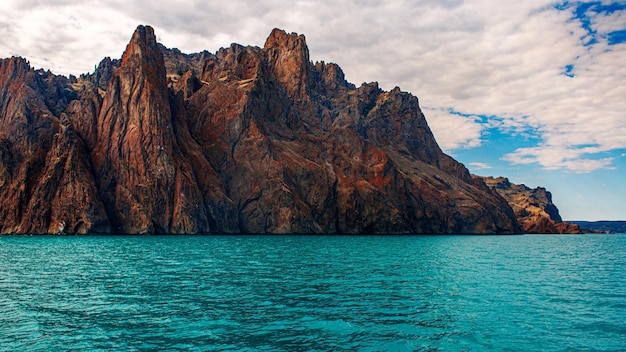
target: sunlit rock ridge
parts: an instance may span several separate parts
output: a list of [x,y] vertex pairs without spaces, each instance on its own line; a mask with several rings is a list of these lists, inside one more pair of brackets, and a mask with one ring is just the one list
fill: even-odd
[[4,234],[215,234],[219,233],[284,234],[510,234],[522,231],[509,204],[479,178],[473,178],[465,167],[440,150],[419,107],[417,98],[396,88],[388,92],[371,83],[356,87],[345,80],[341,67],[331,63],[311,63],[304,36],[273,29],[263,48],[233,44],[214,53],[185,54],[157,43],[152,27],[138,26],[120,60],[105,58],[93,73],[69,78],[31,68],[25,59],[16,57],[0,60],[0,232]]
[[553,202],[551,193],[542,187],[532,189],[522,184],[515,184],[510,182],[508,178],[502,177],[483,177],[484,182],[504,198],[513,209],[519,224],[526,233],[545,234],[579,234],[583,233],[579,225],[567,222],[563,222],[558,209]]

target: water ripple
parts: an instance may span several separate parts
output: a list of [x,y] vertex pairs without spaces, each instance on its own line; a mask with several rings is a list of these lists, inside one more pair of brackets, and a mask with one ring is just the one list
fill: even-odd
[[626,345],[626,236],[522,236],[308,237],[286,236],[144,237],[0,237],[0,351],[94,350],[245,351],[335,351],[342,350],[383,351],[496,350],[503,351],[538,350],[625,351]]

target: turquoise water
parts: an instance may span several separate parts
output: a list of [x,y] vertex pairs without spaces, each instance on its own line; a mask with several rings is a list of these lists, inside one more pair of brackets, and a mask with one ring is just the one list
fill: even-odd
[[299,237],[295,236],[139,237],[0,237],[0,351],[84,351],[88,350],[161,351],[263,350],[272,351],[331,351],[350,350],[373,351],[530,351],[626,351],[626,235],[528,236],[415,236]]

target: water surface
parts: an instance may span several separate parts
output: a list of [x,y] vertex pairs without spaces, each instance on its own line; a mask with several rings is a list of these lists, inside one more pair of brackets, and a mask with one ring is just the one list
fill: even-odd
[[521,236],[316,236],[50,237],[0,237],[0,351],[104,350],[188,350],[291,351],[295,350],[428,351],[515,351],[538,350],[563,351],[626,351],[626,235]]

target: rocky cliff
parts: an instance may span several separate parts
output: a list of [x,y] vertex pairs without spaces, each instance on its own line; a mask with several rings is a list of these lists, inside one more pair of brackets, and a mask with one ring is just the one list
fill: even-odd
[[421,233],[467,233],[478,234],[517,233],[521,231],[509,204],[482,181],[472,178],[465,167],[441,152],[419,107],[417,98],[396,88],[389,92],[381,90],[375,82],[357,87],[346,81],[338,65],[311,61],[304,36],[275,29],[262,48],[234,44],[213,54],[206,52],[189,55],[157,44],[152,27],[138,26],[120,61],[104,58],[94,73],[71,79],[32,69],[23,58],[0,60],[0,233],[176,233],[367,233],[390,234]]
[[551,234],[579,234],[583,232],[578,225],[562,221],[561,217],[557,208],[552,201],[552,194],[542,187],[532,189],[522,184],[513,184],[507,178],[501,177],[496,178],[490,177],[483,177],[482,179],[494,190],[506,199],[514,211],[518,221],[526,233]]

